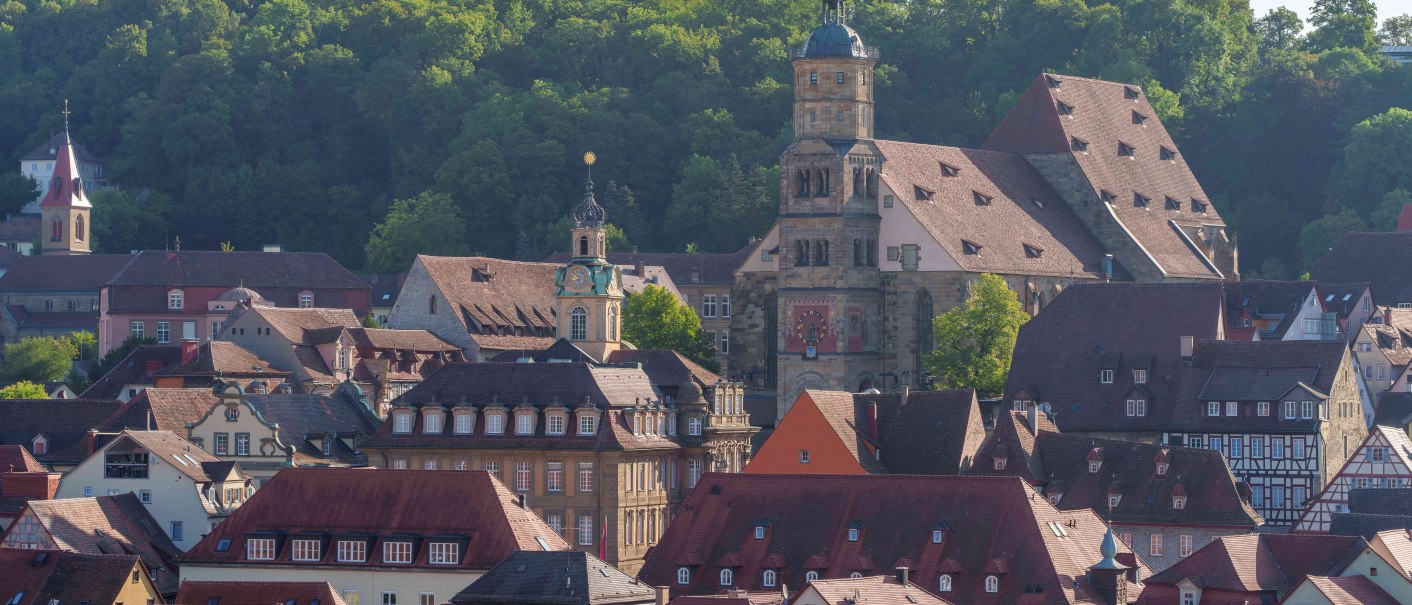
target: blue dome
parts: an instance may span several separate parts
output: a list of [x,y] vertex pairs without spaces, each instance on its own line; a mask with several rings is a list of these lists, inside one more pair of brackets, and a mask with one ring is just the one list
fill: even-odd
[[837,23],[827,23],[816,28],[805,42],[800,54],[802,58],[834,57],[868,58],[868,52],[861,40],[853,29],[845,25]]

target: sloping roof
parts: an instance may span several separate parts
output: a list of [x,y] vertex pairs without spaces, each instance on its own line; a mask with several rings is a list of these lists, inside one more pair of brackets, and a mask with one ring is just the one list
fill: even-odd
[[[0,549],[0,599],[20,605],[47,605],[51,603],[78,603],[85,602],[108,603],[115,602],[128,581],[128,576],[139,563],[139,557],[120,554],[89,554],[51,550]],[[24,595],[17,601],[11,601],[19,595]]]
[[[749,255],[755,246],[752,242],[731,253],[674,253],[648,252],[608,253],[607,260],[613,264],[623,266],[642,264],[649,267],[659,266],[665,269],[674,284],[679,288],[700,284],[709,285],[734,285],[734,271]],[[545,259],[545,263],[563,264],[571,260],[571,255],[565,252],[558,252]]]
[[1353,312],[1357,311],[1356,304],[1365,292],[1369,292],[1370,284],[1363,282],[1357,283],[1318,283],[1318,289],[1325,312],[1332,312],[1342,319],[1347,319]]
[[361,322],[350,309],[311,308],[293,308],[258,306],[251,306],[244,313],[254,313],[266,320],[276,332],[291,343],[297,344],[309,342],[309,333],[331,328],[361,328]]
[[305,252],[201,251],[143,251],[131,257],[132,261],[112,278],[111,285],[123,286],[200,287],[231,287],[236,284],[259,291],[263,288],[347,289],[369,290],[366,284],[326,254]]
[[[866,470],[873,473],[940,475],[955,475],[967,470],[984,437],[984,429],[973,390],[911,391],[905,400],[900,393],[878,394],[853,394],[823,391],[809,391],[833,428]],[[871,425],[873,406],[877,409],[878,426],[875,439]]]
[[887,472],[886,467],[874,456],[864,438],[866,427],[856,424],[854,399],[851,393],[839,391],[823,391],[810,389],[805,391],[804,395],[809,397],[843,445],[864,470],[870,474],[882,474]]
[[903,585],[895,577],[887,575],[878,575],[859,578],[843,578],[814,581],[805,586],[804,591],[812,590],[817,592],[824,602],[830,605],[863,605],[867,604],[890,605],[912,604],[927,605],[949,605],[949,601],[938,597],[914,584]]
[[1360,537],[1310,534],[1245,534],[1221,537],[1165,570],[1146,579],[1146,585],[1173,585],[1188,579],[1199,587],[1240,592],[1289,591],[1309,575],[1325,576],[1337,574],[1350,557],[1368,546],[1367,542]]
[[[898,198],[957,263],[966,271],[1034,275],[1102,277],[1104,249],[1035,169],[1020,156],[1006,153],[879,140],[874,142],[887,161],[882,177]],[[979,254],[966,254],[962,239],[982,246]],[[920,200],[914,194],[916,187],[932,192],[930,199]],[[954,176],[945,176],[941,165],[954,169]],[[1040,253],[1027,253],[1026,246]]]
[[1333,605],[1401,605],[1399,601],[1376,584],[1369,577],[1360,575],[1341,577],[1309,576],[1306,580]]
[[[216,551],[221,540],[228,539],[240,543],[251,533],[287,535],[309,532],[365,536],[377,541],[414,538],[413,568],[428,567],[429,538],[440,537],[465,541],[462,560],[456,565],[435,565],[436,569],[474,570],[489,569],[518,550],[543,550],[541,542],[553,550],[570,550],[570,545],[531,511],[518,505],[516,496],[486,471],[425,471],[358,469],[284,468],[178,561],[185,565],[218,564],[236,567],[245,564],[242,547]],[[335,549],[326,549],[324,560],[307,565],[346,568],[378,568],[383,566],[375,556],[365,563],[337,563]],[[275,561],[294,567],[302,563],[292,562],[289,541],[284,541]],[[434,502],[455,503],[455,506],[427,506]],[[380,551],[380,544],[370,544],[369,552]],[[306,505],[316,499],[320,506]]]
[[[375,434],[381,423],[369,411],[340,392],[331,395],[289,394],[244,395],[243,400],[256,410],[264,421],[279,424],[278,434],[282,442],[297,447],[298,453],[317,458],[323,455],[307,441],[308,436],[335,435],[357,435],[360,439]],[[340,446],[332,449],[332,453],[345,464],[366,464],[366,455]]]
[[[559,265],[552,263],[519,262],[483,257],[438,257],[419,255],[418,260],[425,268],[431,279],[447,298],[448,306],[472,333],[470,321],[495,330],[521,328],[551,330],[556,326],[554,312],[556,302],[554,297],[555,277]],[[519,348],[507,346],[494,348]]]
[[[1376,324],[1364,322],[1360,329],[1368,334],[1373,344],[1385,355],[1392,366],[1405,366],[1412,362],[1412,336],[1402,327],[1383,324]],[[1398,370],[1394,367],[1393,371],[1395,379]],[[1382,395],[1378,395],[1380,403]]]
[[[20,162],[33,161],[54,161],[58,156],[59,149],[63,147],[68,138],[65,132],[61,131],[51,135],[46,141],[20,158]],[[72,143],[76,160],[81,162],[102,163],[101,158],[89,151],[85,145],[78,143]]]
[[1356,488],[1349,490],[1348,505],[1350,512],[1357,513],[1387,515],[1412,515],[1412,488],[1385,489],[1373,488]]
[[429,331],[417,329],[406,330],[359,328],[350,328],[348,332],[357,347],[366,348],[410,350],[419,352],[450,351],[460,351],[459,347],[444,340]]
[[[1109,283],[1105,284],[1077,284],[1064,290],[1040,314],[1021,327],[1005,391],[1006,400],[1017,399],[1022,390],[1028,391],[1036,401],[1048,403],[1057,414],[1055,421],[1062,430],[1098,430],[1108,428],[1139,428],[1136,423],[1145,419],[1129,419],[1103,409],[1103,402],[1121,403],[1134,387],[1133,369],[1149,369],[1148,389],[1154,387],[1179,360],[1181,336],[1192,336],[1197,341],[1217,338],[1221,333],[1223,294],[1221,283],[1167,283],[1155,284]],[[1099,384],[1100,369],[1113,369],[1116,377],[1112,384]],[[1160,419],[1152,413],[1141,428],[1161,426]]]
[[1252,317],[1275,320],[1275,327],[1261,333],[1265,338],[1277,340],[1283,338],[1293,324],[1296,317],[1315,288],[1315,283],[1310,281],[1246,280],[1225,283],[1225,295],[1226,313],[1228,320],[1233,322],[1244,313],[1249,313]]
[[[735,588],[762,590],[760,578],[766,562],[778,566],[781,582],[799,586],[807,570],[818,571],[823,579],[847,578],[851,573],[889,572],[893,563],[905,557],[911,562],[911,580],[918,586],[935,586],[943,569],[953,574],[956,594],[982,594],[986,567],[1008,568],[994,602],[1018,601],[1027,589],[1040,585],[1048,603],[1090,602],[1098,599],[1084,578],[1086,570],[1102,558],[1099,549],[1106,527],[1091,511],[1058,511],[1017,478],[878,475],[771,475],[711,473],[700,480],[657,545],[649,551],[639,577],[652,585],[671,585],[678,594],[711,594],[719,590],[718,575],[723,558],[734,566]],[[692,569],[690,584],[676,584],[677,568],[684,565]],[[755,540],[753,530],[763,520],[769,520],[764,540]],[[823,568],[805,567],[818,555],[824,555]],[[860,529],[858,542],[848,541],[848,529]],[[1130,550],[1119,544],[1120,558],[1133,559]],[[942,543],[932,542],[933,531],[942,531]]]
[[1377,538],[1386,547],[1391,558],[1391,562],[1401,571],[1402,575],[1407,576],[1412,573],[1412,529],[1406,528],[1399,528],[1377,532]]
[[385,308],[393,306],[399,295],[406,276],[402,274],[372,274],[368,275],[360,275],[359,278],[371,288],[371,298],[373,306]]
[[201,345],[195,357],[188,363],[170,366],[154,374],[161,376],[214,376],[218,374],[235,376],[256,375],[268,375],[272,377],[288,377],[289,372],[275,368],[272,363],[234,342],[216,340],[212,340]]
[[[1139,86],[1061,75],[1041,74],[981,148],[1019,154],[1069,154],[1087,177],[1095,202],[1105,190],[1114,197],[1109,207],[1134,238],[1170,277],[1218,278],[1199,249],[1172,224],[1189,228],[1202,225],[1225,225],[1141,90]],[[1168,209],[1164,201],[1168,196],[1180,203],[1180,210]],[[1143,207],[1135,203],[1134,194],[1140,194],[1151,201]],[[1206,212],[1193,212],[1192,200],[1205,204]],[[1119,145],[1127,147],[1128,155],[1121,154]]]
[[1379,532],[1390,530],[1404,530],[1412,527],[1412,514],[1403,514],[1397,515],[1333,512],[1328,533],[1335,535],[1360,536],[1366,539],[1370,539]]
[[0,473],[19,472],[44,472],[48,471],[26,449],[18,445],[6,445],[0,444]]
[[1264,368],[1232,367],[1216,366],[1212,370],[1196,399],[1204,401],[1227,400],[1246,401],[1257,400],[1274,401],[1289,391],[1290,387],[1296,383],[1312,384],[1316,382],[1320,371],[1320,367],[1286,367]]
[[302,582],[262,580],[256,581],[208,581],[188,580],[183,582],[173,604],[180,605],[263,605],[294,603],[300,605],[346,605],[338,591],[327,582]]
[[95,295],[136,257],[132,255],[115,255],[92,254],[71,256],[52,255],[48,256],[26,256],[19,259],[0,277],[0,294],[55,292],[90,293]]
[[691,380],[707,387],[724,380],[720,375],[710,371],[675,351],[671,350],[653,350],[619,349],[610,354],[605,362],[613,364],[640,363],[654,385],[661,387],[677,387]]
[[582,552],[519,551],[511,555],[449,600],[452,605],[473,604],[536,603],[542,605],[592,605],[614,603],[654,603],[655,589],[590,554]]
[[1406,429],[1412,418],[1412,393],[1387,391],[1379,395],[1374,420],[1375,424],[1399,427]]
[[1242,368],[1249,375],[1268,373],[1272,377],[1293,368],[1317,368],[1313,382],[1289,382],[1288,388],[1306,387],[1322,394],[1331,393],[1333,384],[1340,371],[1351,371],[1351,361],[1346,342],[1340,340],[1306,341],[1263,341],[1257,342],[1205,341],[1197,344],[1191,367],[1174,369],[1167,385],[1153,385],[1154,401],[1159,397],[1170,404],[1164,413],[1157,413],[1172,430],[1215,431],[1219,430],[1260,432],[1275,429],[1310,432],[1317,423],[1313,420],[1286,420],[1276,413],[1269,416],[1210,417],[1206,415],[1205,402],[1199,395],[1218,368]]
[[130,554],[139,556],[148,568],[156,572],[155,584],[162,594],[171,594],[177,591],[179,580],[178,573],[171,563],[181,551],[174,545],[135,494],[130,492],[116,496],[31,501],[28,508],[47,530],[57,549],[95,555]]
[[1412,302],[1412,268],[1403,263],[1380,263],[1376,259],[1398,259],[1412,257],[1412,232],[1351,232],[1346,234],[1325,254],[1312,265],[1309,272],[1312,279],[1322,282],[1366,282],[1370,284],[1374,297],[1380,305],[1393,306],[1405,302]]
[[18,252],[9,248],[8,246],[0,246],[0,268],[7,268],[13,265],[17,260],[23,256]]
[[199,483],[212,481],[203,464],[208,463],[221,463],[221,459],[171,431],[165,430],[141,431],[127,430],[114,443],[125,437],[147,449],[152,456],[161,458],[163,462],[171,466],[177,471]]
[[182,351],[180,345],[142,345],[135,348],[131,353],[116,364],[111,370],[88,387],[79,397],[86,399],[116,399],[121,396],[123,387],[132,384],[153,384],[154,380],[147,372],[148,362],[157,362],[164,368],[171,365],[180,363]]
[[36,435],[42,434],[49,440],[47,453],[34,456],[45,464],[68,464],[80,462],[89,454],[86,442],[88,431],[105,426],[107,419],[121,409],[122,404],[115,400],[92,400],[88,399],[58,400],[0,400],[0,417],[5,419],[0,424],[0,443],[21,445],[28,448]]
[[[1020,476],[1043,490],[1046,495],[1061,494],[1057,506],[1063,510],[1089,509],[1118,523],[1164,524],[1187,526],[1238,526],[1252,529],[1264,521],[1243,498],[1224,459],[1219,451],[1066,435],[1051,430],[1029,431],[1024,412],[1004,413],[994,432],[986,441],[971,474]],[[1173,509],[1172,492],[1180,484],[1189,496],[1184,508]],[[1098,473],[1089,472],[1089,456],[1096,448],[1102,460]],[[1028,466],[1019,454],[1026,450],[1025,438],[1033,442],[1034,459]],[[999,451],[1007,460],[1003,469],[997,470],[993,461]],[[1109,494],[1121,495],[1117,506],[1109,508]],[[1168,465],[1165,474],[1157,475],[1158,459]]]
[[202,419],[218,403],[218,397],[208,388],[155,388],[149,387],[127,403],[121,411],[105,423],[104,429],[116,432],[126,429],[172,431],[185,434],[186,425]]

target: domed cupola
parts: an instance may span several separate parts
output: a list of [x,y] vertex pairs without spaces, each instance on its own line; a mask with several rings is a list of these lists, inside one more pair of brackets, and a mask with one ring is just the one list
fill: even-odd
[[858,34],[845,23],[844,0],[823,0],[821,23],[808,37],[802,46],[790,52],[795,73],[794,126],[796,140],[815,139],[842,141],[872,138],[873,129],[872,71],[879,57],[877,49],[865,46]]
[[822,24],[811,33],[798,53],[798,58],[875,58],[876,53],[865,47],[860,38],[854,30],[846,25],[843,9],[843,0],[824,0]]
[[605,209],[596,202],[593,190],[593,183],[590,179],[585,185],[584,197],[571,213],[576,227],[596,229],[602,227],[605,221]]

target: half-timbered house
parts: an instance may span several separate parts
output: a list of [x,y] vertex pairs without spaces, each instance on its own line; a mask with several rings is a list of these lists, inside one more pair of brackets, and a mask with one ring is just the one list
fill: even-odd
[[1412,487],[1412,441],[1404,431],[1392,427],[1375,425],[1363,442],[1319,495],[1310,501],[1293,530],[1297,532],[1329,533],[1334,513],[1349,513],[1349,490],[1375,488],[1386,489]]

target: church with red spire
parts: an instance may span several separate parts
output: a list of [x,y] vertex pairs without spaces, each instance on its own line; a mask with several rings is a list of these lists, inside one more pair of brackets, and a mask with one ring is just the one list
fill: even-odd
[[91,252],[89,243],[90,213],[92,206],[85,194],[83,181],[78,168],[74,147],[69,133],[68,118],[69,110],[65,102],[65,127],[62,144],[59,149],[48,188],[40,202],[41,220],[41,247],[43,255],[85,255]]

